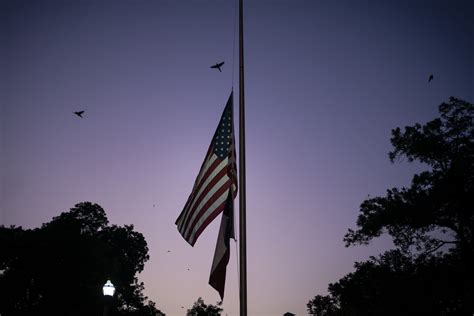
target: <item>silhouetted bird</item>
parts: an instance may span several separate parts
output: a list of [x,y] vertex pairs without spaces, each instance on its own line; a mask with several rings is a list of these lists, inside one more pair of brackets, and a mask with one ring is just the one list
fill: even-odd
[[188,269],[187,267],[187,271],[190,271],[189,267]]
[[432,81],[434,77],[432,73],[429,77],[428,82],[431,82]]
[[73,112],[73,113],[82,118],[83,118],[82,115],[84,112],[85,111],[76,111],[78,112]]
[[167,249],[167,253],[170,253],[172,251],[168,250]]
[[223,67],[224,62],[220,62],[222,63],[217,63],[209,68],[217,69],[221,72],[222,72],[221,69],[222,65]]

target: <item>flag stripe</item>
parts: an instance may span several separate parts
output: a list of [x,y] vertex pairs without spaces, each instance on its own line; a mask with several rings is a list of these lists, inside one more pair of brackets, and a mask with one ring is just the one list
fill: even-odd
[[193,245],[197,239],[206,227],[221,213],[225,206],[227,194],[229,186],[228,187],[224,189],[226,190],[213,205],[211,209],[207,212],[205,216],[203,216],[202,221],[203,222],[198,225],[196,225],[195,233],[193,234],[194,238],[190,240]]
[[199,210],[202,204],[201,201],[206,198],[206,197],[212,189],[216,190],[215,186],[221,178],[225,176],[226,173],[225,162],[221,162],[220,164],[210,169],[211,173],[209,177],[206,178],[200,187],[200,191],[196,194],[194,194],[192,199],[188,207],[188,213],[192,215],[188,216],[179,229],[179,230],[184,232],[186,231],[190,221],[196,216],[196,210]]
[[219,199],[225,190],[227,190],[231,184],[230,178],[225,173],[219,180],[211,189],[193,213],[193,216],[190,222],[190,225],[186,228],[184,236],[190,239],[190,233],[195,231],[194,227],[201,217],[208,214],[208,209],[212,206],[215,201]]
[[213,168],[214,164],[218,163],[220,162],[216,162],[217,158],[218,158],[212,151],[212,145],[211,145],[206,156],[206,161],[196,180],[195,184],[193,188],[194,192],[202,182],[202,179],[205,179],[209,174],[209,168]]
[[[204,174],[211,163],[213,157],[212,152],[212,144],[208,149],[207,154],[206,152],[206,157],[202,164],[197,178],[193,186],[193,190],[192,192],[195,192],[195,188],[196,188],[204,175]],[[191,201],[194,195],[191,193],[191,195],[189,196],[187,201],[183,210],[180,214],[178,218],[175,223],[177,225],[183,221],[187,216],[187,207]]]
[[[220,194],[215,200],[202,216],[201,216],[197,222],[193,227],[192,234],[190,234],[190,239],[193,244],[194,242],[201,233],[223,209],[226,196],[226,194]],[[230,187],[230,183],[226,185],[220,189],[226,190]]]
[[[225,175],[226,167],[227,162],[216,159],[212,165],[208,170],[210,174],[202,181],[195,192],[197,192],[193,197],[189,205],[189,213],[194,215],[196,207],[200,202],[212,188],[212,186],[218,182],[220,178]],[[189,223],[189,218],[187,218],[185,222],[181,228],[181,230],[185,230]]]
[[[201,187],[206,180],[210,173],[212,173],[216,167],[220,162],[216,155],[211,154],[208,158],[203,166],[204,167],[193,188],[193,192],[197,192]],[[183,225],[186,225],[189,215],[191,211],[192,204],[195,199],[197,195],[195,194],[191,194],[185,206],[184,210],[181,214],[185,214],[178,226],[178,230],[182,230]],[[204,179],[204,181],[201,180]]]

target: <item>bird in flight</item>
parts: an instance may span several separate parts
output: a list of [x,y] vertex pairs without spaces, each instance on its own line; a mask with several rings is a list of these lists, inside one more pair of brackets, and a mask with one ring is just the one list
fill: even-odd
[[170,253],[172,251],[168,250],[167,249],[167,253]]
[[434,77],[432,73],[429,77],[428,82],[431,82],[432,81]]
[[209,68],[217,69],[221,72],[222,72],[221,68],[224,64],[224,62],[220,62],[222,63],[217,63]]
[[76,111],[78,112],[73,112],[73,113],[82,118],[83,118],[82,113],[83,115],[84,111]]

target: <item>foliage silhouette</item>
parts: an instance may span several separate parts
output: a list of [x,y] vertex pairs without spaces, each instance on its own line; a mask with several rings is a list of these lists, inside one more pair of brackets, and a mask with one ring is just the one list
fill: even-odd
[[192,316],[220,316],[223,309],[221,308],[220,307],[222,303],[223,302],[219,302],[215,305],[211,305],[213,304],[206,305],[201,297],[200,296],[194,304],[193,304],[192,308],[187,310],[187,315]]
[[357,315],[438,315],[442,312],[452,315],[459,315],[463,307],[462,297],[461,293],[465,290],[465,285],[462,272],[459,268],[461,264],[457,254],[445,254],[441,256],[425,255],[415,257],[407,255],[398,249],[389,251],[378,257],[371,257],[368,261],[355,263],[355,271],[345,276],[335,283],[328,285],[329,295],[325,296],[318,295],[307,304],[308,312],[312,315],[322,316]]
[[154,315],[158,310],[153,302],[146,303],[147,298],[143,294],[144,284],[138,281],[136,275],[143,270],[145,262],[149,259],[147,244],[142,234],[133,230],[133,225],[118,226],[114,225],[109,226],[107,216],[101,206],[87,202],[78,203],[68,212],[64,212],[39,228],[25,230],[20,227],[0,227],[0,270],[5,271],[0,278],[0,313],[5,316],[14,315],[96,315],[102,313],[103,303],[102,287],[108,278],[114,283],[117,292],[114,297],[115,315]]
[[349,229],[344,238],[346,246],[368,244],[372,239],[387,233],[392,236],[396,249],[365,262],[355,264],[356,271],[347,275],[337,282],[329,285],[329,296],[318,295],[306,305],[311,315],[433,315],[443,313],[447,315],[471,315],[474,311],[474,203],[474,107],[471,103],[452,97],[439,106],[440,117],[425,124],[405,127],[403,133],[400,128],[392,130],[391,143],[395,149],[388,155],[392,162],[403,157],[429,166],[429,170],[414,175],[410,188],[394,188],[387,190],[386,196],[367,199],[361,205],[356,230]]
[[406,127],[404,133],[398,128],[392,131],[391,142],[395,149],[388,154],[392,162],[404,155],[411,161],[418,161],[428,165],[432,168],[414,176],[410,188],[393,188],[387,191],[386,197],[377,197],[366,200],[362,203],[357,223],[358,229],[355,231],[350,229],[344,238],[346,245],[365,244],[387,231],[394,239],[394,243],[405,251],[409,251],[411,247],[429,254],[446,245],[451,245],[460,249],[463,260],[472,263],[474,248],[474,112],[474,106],[467,102],[451,97],[449,102],[441,104],[439,108],[441,117],[429,122],[423,126],[417,124],[412,127]]
[[333,297],[328,295],[326,296],[316,295],[313,299],[308,302],[307,306],[309,315],[325,316],[338,315],[339,301],[336,301]]

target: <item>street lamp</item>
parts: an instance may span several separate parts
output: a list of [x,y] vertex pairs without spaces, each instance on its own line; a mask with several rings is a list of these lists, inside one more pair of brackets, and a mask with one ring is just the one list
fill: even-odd
[[115,292],[115,288],[113,284],[112,284],[110,280],[107,280],[103,287],[104,303],[104,307],[103,314],[104,316],[108,316],[109,314],[110,306],[112,302],[113,296]]
[[103,295],[106,296],[113,296],[115,291],[115,287],[114,286],[109,279],[103,286]]

